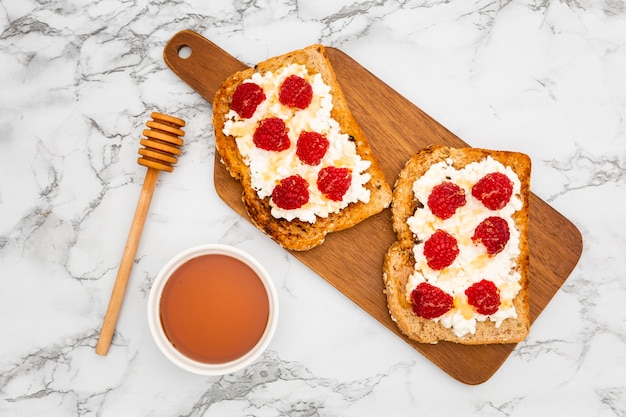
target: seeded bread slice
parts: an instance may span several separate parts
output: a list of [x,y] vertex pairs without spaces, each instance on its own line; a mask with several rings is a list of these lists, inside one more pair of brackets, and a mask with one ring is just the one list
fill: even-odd
[[[520,153],[471,148],[458,149],[441,146],[431,146],[420,151],[408,160],[398,177],[394,187],[392,204],[393,228],[397,235],[397,241],[392,244],[385,255],[383,267],[383,277],[388,306],[392,318],[400,330],[411,339],[423,343],[437,343],[441,340],[471,345],[521,342],[529,332],[530,322],[528,288],[529,255],[528,246],[528,209],[529,205],[531,161],[527,155]],[[425,202],[416,201],[412,188],[414,181],[425,173],[431,165],[450,158],[455,168],[460,169],[472,162],[477,162],[489,156],[507,166],[511,167],[521,181],[520,197],[524,206],[513,215],[515,226],[520,232],[520,254],[517,259],[516,268],[521,276],[520,284],[522,288],[513,301],[517,314],[517,319],[507,318],[498,329],[492,321],[477,322],[475,333],[460,337],[438,322],[418,317],[413,313],[411,304],[406,297],[406,285],[415,265],[413,249],[418,237],[414,236],[407,224],[407,219],[418,210],[424,209]]]
[[[243,187],[242,199],[251,220],[258,228],[282,246],[290,250],[301,251],[310,249],[323,243],[327,234],[352,227],[371,216],[378,213],[390,205],[392,192],[365,136],[351,113],[335,74],[322,45],[317,44],[290,53],[272,58],[258,64],[254,67],[234,74],[226,80],[218,90],[213,101],[213,119],[216,141],[216,147],[223,163],[232,177],[240,181]],[[239,152],[234,137],[225,135],[223,131],[226,115],[231,109],[232,96],[237,86],[257,72],[263,74],[268,71],[274,71],[293,63],[304,64],[311,73],[319,73],[325,83],[331,87],[333,102],[332,117],[340,124],[342,132],[354,138],[357,152],[363,160],[369,160],[371,164],[367,171],[372,176],[366,187],[370,192],[370,199],[368,203],[359,202],[350,204],[338,213],[331,214],[326,218],[317,217],[315,223],[310,223],[296,219],[290,221],[273,217],[270,210],[269,197],[260,199],[251,185],[250,171]]]

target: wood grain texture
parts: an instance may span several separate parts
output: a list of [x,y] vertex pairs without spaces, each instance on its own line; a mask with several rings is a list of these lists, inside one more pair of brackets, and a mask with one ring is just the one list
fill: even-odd
[[[501,345],[469,346],[443,342],[436,345],[426,345],[413,342],[401,334],[389,316],[383,291],[382,266],[384,253],[395,240],[391,219],[391,211],[388,209],[351,229],[330,234],[323,245],[306,252],[292,252],[292,254],[380,322],[455,379],[470,385],[480,384],[492,376],[515,348],[515,344]],[[326,48],[351,110],[368,138],[388,181],[392,185],[407,160],[418,150],[431,144],[463,147],[468,145],[436,121],[376,77],[340,50]],[[538,197],[532,193],[530,203],[529,241],[530,245],[530,278],[531,322],[535,320],[567,278],[577,263],[582,251],[582,236],[573,224]],[[194,32],[184,31],[175,34],[165,48],[164,57],[169,67],[194,89],[210,102],[222,81],[230,75],[246,66],[211,42]],[[242,187],[229,176],[216,155],[214,182],[217,193],[232,209],[248,218],[241,200]],[[185,59],[178,57],[178,52],[183,45],[191,47],[192,55]]]

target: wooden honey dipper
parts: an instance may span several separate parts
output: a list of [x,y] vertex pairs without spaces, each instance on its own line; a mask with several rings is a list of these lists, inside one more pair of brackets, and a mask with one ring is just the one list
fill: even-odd
[[146,122],[147,128],[142,133],[148,139],[141,139],[140,144],[145,147],[138,150],[140,156],[137,161],[140,165],[147,167],[147,171],[127,240],[103,323],[96,349],[96,353],[100,355],[106,355],[109,349],[134,261],[148,211],[160,171],[172,172],[174,168],[172,165],[177,163],[183,141],[180,137],[184,136],[184,132],[180,129],[185,126],[185,121],[165,114],[154,112],[150,115],[153,120]]

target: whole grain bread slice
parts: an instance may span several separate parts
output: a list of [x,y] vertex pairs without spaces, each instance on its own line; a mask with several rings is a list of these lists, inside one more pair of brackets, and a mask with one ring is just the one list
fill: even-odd
[[[531,164],[529,156],[521,153],[471,148],[459,149],[441,146],[431,146],[418,152],[406,162],[394,185],[392,205],[393,227],[398,239],[390,247],[384,257],[383,276],[388,307],[392,318],[400,330],[411,339],[423,343],[437,343],[441,341],[447,341],[470,345],[520,342],[528,335],[530,324],[528,289],[529,258],[528,243],[528,220]],[[522,208],[513,215],[514,223],[520,234],[519,248],[520,253],[516,261],[516,268],[521,277],[520,283],[521,289],[513,301],[517,314],[517,319],[509,318],[503,321],[499,327],[489,320],[476,322],[476,332],[460,337],[437,321],[422,318],[415,315],[406,296],[406,287],[409,277],[413,273],[415,262],[413,251],[416,240],[425,238],[414,236],[407,223],[407,219],[418,210],[424,209],[425,202],[417,201],[412,188],[415,180],[423,175],[435,163],[449,159],[457,170],[472,162],[478,162],[488,156],[513,169],[521,183],[520,197],[523,204]]]
[[[317,44],[263,61],[254,67],[234,74],[227,79],[218,90],[213,101],[213,121],[215,132],[217,150],[223,163],[232,177],[240,181],[243,187],[242,200],[252,222],[262,231],[286,249],[301,251],[310,249],[323,243],[327,234],[352,227],[371,216],[378,213],[390,205],[392,192],[366,138],[350,110],[323,45]],[[367,160],[371,163],[366,172],[372,177],[365,186],[370,192],[370,200],[366,203],[360,201],[350,204],[339,212],[331,214],[326,218],[318,217],[313,224],[299,219],[290,220],[276,218],[271,214],[269,197],[261,199],[251,185],[250,171],[238,149],[235,138],[224,134],[223,130],[227,114],[231,109],[232,96],[238,85],[251,77],[254,72],[263,74],[269,71],[274,72],[292,63],[305,65],[310,73],[319,73],[325,83],[331,87],[333,106],[331,116],[340,124],[342,132],[349,135],[354,141],[358,153],[363,160]]]

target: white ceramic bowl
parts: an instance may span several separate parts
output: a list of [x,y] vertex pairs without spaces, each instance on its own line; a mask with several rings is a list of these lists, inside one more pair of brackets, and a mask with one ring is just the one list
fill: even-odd
[[[279,309],[277,293],[269,275],[262,265],[250,255],[237,248],[220,244],[209,244],[193,247],[180,253],[169,261],[158,274],[151,288],[148,301],[148,316],[149,328],[156,343],[160,350],[169,360],[183,369],[201,375],[221,375],[235,372],[253,363],[267,348],[274,334],[277,325]],[[196,361],[184,355],[175,348],[167,337],[162,326],[160,316],[160,301],[164,287],[172,273],[184,263],[194,258],[211,254],[227,255],[248,265],[258,276],[262,282],[268,295],[269,305],[269,315],[266,327],[260,339],[252,349],[242,356],[229,362],[212,364]]]

